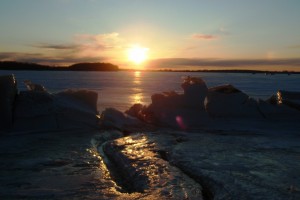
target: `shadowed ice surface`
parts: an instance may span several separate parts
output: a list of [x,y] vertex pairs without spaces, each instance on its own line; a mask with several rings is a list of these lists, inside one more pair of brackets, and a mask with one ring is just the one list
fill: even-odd
[[0,142],[1,154],[0,169],[0,193],[1,199],[14,199],[18,198],[31,199],[66,199],[75,198],[94,199],[100,196],[104,199],[110,199],[116,196],[114,184],[108,177],[107,172],[101,163],[101,159],[93,148],[90,142],[92,136],[96,132],[86,131],[74,131],[64,132],[54,132],[13,134],[9,136],[1,137]]

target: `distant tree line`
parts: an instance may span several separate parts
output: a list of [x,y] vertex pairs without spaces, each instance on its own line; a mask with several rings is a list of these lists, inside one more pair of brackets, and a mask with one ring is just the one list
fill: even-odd
[[109,71],[116,71],[118,70],[118,66],[110,63],[76,63],[78,64],[74,64],[68,67],[70,70],[77,71]]
[[44,65],[33,63],[28,63],[12,61],[0,61],[0,70],[24,70],[45,71],[118,71],[120,68],[116,65],[109,63],[79,63],[68,66],[67,67],[63,66],[54,66]]
[[42,65],[34,63],[26,63],[11,61],[0,61],[0,69],[3,70],[51,70],[51,67],[46,65]]

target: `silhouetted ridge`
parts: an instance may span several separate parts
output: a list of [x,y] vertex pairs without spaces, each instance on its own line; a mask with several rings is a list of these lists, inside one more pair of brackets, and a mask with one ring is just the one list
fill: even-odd
[[118,66],[110,63],[77,63],[79,64],[74,64],[70,66],[69,67],[70,70],[81,71],[112,71],[116,71],[118,70]]
[[47,65],[42,65],[34,63],[27,63],[12,61],[0,61],[0,69],[5,70],[52,70],[50,69],[54,67],[52,67]]

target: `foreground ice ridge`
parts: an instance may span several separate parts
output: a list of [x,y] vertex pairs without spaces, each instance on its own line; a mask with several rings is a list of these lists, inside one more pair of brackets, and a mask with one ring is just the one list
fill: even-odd
[[139,134],[108,141],[99,146],[98,150],[104,158],[106,164],[111,174],[114,174],[115,180],[122,189],[122,193],[129,193],[137,195],[146,199],[203,199],[202,189],[201,185],[189,177],[176,167],[170,165],[165,154],[166,152],[157,146],[155,140],[149,139],[148,134]]

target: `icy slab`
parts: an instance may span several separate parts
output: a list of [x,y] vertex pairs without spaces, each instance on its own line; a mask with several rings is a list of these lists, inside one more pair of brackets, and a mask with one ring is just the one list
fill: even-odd
[[97,98],[97,93],[95,92],[83,90],[70,90],[52,94],[44,91],[36,91],[33,90],[29,91],[21,91],[16,100],[14,112],[14,123],[13,130],[17,131],[32,130],[52,130],[87,127],[97,127],[97,121],[98,123],[96,106]]
[[122,131],[126,133],[131,133],[140,131],[151,130],[152,130],[156,128],[150,125],[151,124],[147,124],[135,117],[133,117],[124,113],[113,108],[106,108],[101,114],[99,124],[102,128],[107,129],[116,129]]
[[95,112],[95,114],[97,113],[97,109],[98,93],[93,91],[81,89],[79,90],[70,89],[63,91],[56,94],[55,95],[58,99],[58,97],[63,98],[67,101],[70,100],[70,102],[76,101],[77,104],[81,104],[81,107],[85,108],[86,107],[87,107],[86,110]]
[[185,103],[186,106],[190,106],[195,108],[204,109],[204,100],[207,95],[208,91],[208,88],[206,84],[201,78],[197,77],[191,77],[189,76],[184,79],[182,84],[181,85],[181,86],[184,91],[184,95],[183,95]]
[[13,121],[13,107],[14,103],[17,93],[17,84],[14,75],[7,75],[5,76],[0,76],[0,114],[0,130],[3,129],[7,129],[11,128]]
[[260,100],[259,99],[258,104],[259,109],[265,118],[269,119],[273,119],[290,120],[300,119],[300,111],[296,109],[294,109],[284,104],[272,104],[262,100]]
[[47,91],[45,87],[42,85],[33,83],[29,80],[24,80],[24,84],[25,84],[27,89],[30,91],[46,92]]
[[279,90],[277,93],[277,98],[278,104],[284,104],[290,107],[295,109],[300,110],[300,92],[294,92]]
[[170,161],[175,165],[191,176],[200,181],[210,189],[215,199],[299,199],[300,195],[300,190],[299,173],[300,166],[297,160],[300,154],[300,149],[297,141],[299,141],[299,135],[278,134],[275,136],[251,133],[242,133],[218,132],[220,133],[186,134],[187,141],[176,145],[171,151]]
[[232,118],[237,118],[241,117],[246,118],[262,118],[262,116],[259,112],[258,108],[257,103],[254,99],[251,99],[248,95],[237,89],[231,85],[225,85],[221,86],[214,87],[209,89],[208,94],[205,100],[205,108],[209,115],[213,117]]

